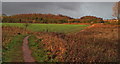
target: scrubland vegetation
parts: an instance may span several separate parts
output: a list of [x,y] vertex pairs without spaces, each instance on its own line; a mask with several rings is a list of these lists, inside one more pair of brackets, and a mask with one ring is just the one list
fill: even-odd
[[[47,61],[47,62],[58,61],[58,57],[60,61],[60,58],[63,62],[63,58],[62,60],[61,55],[63,55],[63,51],[61,52],[62,51],[58,49],[62,49],[61,48],[54,50],[50,51],[52,50],[50,49],[52,47],[50,46],[55,47],[60,46],[60,45],[62,46],[65,44],[61,43],[63,44],[61,45],[60,43],[55,43],[58,42],[62,41],[61,42],[63,41],[59,40],[59,38],[56,39],[57,35],[56,37],[52,37],[52,34],[51,35],[51,37],[49,33],[56,33],[53,31],[55,31],[59,33],[72,33],[76,30],[77,31],[79,31],[84,28],[90,25],[64,25],[58,24],[58,27],[57,24],[49,24],[51,25],[47,24],[49,25],[45,24],[32,24],[34,25],[30,24],[27,28],[27,31],[25,28],[25,24],[15,23],[17,24],[13,23],[4,23],[2,24],[3,26],[2,25],[3,31],[3,38],[2,36],[3,40],[3,61],[8,62],[23,62],[22,51],[21,49],[23,37],[24,38],[27,34],[32,35],[35,37],[30,37],[29,41],[30,41],[29,47],[30,45],[31,49],[32,51],[33,49],[33,57],[35,57],[36,61],[40,62]],[[37,35],[41,34],[39,35],[43,37],[42,38],[41,40],[41,38],[35,38],[40,36]],[[20,56],[21,56],[21,58],[19,57],[20,58],[19,59],[15,59],[15,57],[18,58],[17,56]],[[39,29],[42,27],[44,27],[44,28],[41,29],[45,29],[43,31]],[[58,54],[57,59],[53,57],[57,55],[56,54]],[[42,39],[44,39],[47,39],[42,41],[44,42],[42,43],[41,43]],[[44,45],[47,44],[47,46],[47,47],[44,47],[43,45]],[[50,29],[52,29],[55,29],[53,30],[50,32]],[[70,31],[64,31],[68,29]],[[51,28],[49,29],[45,27],[48,27]],[[59,28],[61,27],[66,27],[64,28]],[[50,43],[46,43],[48,42],[50,41]],[[29,27],[33,26],[32,27],[32,28]],[[48,47],[50,47],[50,48],[47,48]],[[40,28],[37,28],[38,27]],[[17,55],[14,55],[15,54]],[[54,58],[51,58],[52,57]]]
[[[118,30],[120,27],[115,21],[115,24],[107,23],[101,18],[99,18],[91,16],[87,16],[83,17],[80,19],[74,19],[66,16],[60,15],[55,15],[47,14],[49,15],[39,14],[22,14],[20,15],[8,16],[3,19],[2,29],[3,29],[2,33],[3,33],[2,39],[3,41],[3,45],[2,43],[3,49],[3,62],[24,62],[23,57],[22,50],[21,52],[22,43],[23,39],[28,35],[32,35],[28,38],[30,50],[32,51],[32,55],[36,62],[117,62],[118,60],[118,48],[117,48],[119,43],[118,42],[119,38],[118,37]],[[83,25],[81,25],[78,23],[83,23]],[[85,25],[84,26],[85,23],[89,23]],[[44,24],[39,24],[42,23]],[[53,23],[55,24],[50,24]],[[62,23],[64,24],[59,24]],[[10,24],[9,22],[10,20]]]
[[118,40],[119,40],[118,35],[118,26],[116,26],[110,25],[112,26],[106,25],[94,25],[96,26],[88,29],[86,29],[86,30],[75,34],[69,35],[66,37],[65,38],[68,42],[67,52],[65,57],[65,61],[68,62],[117,62],[118,60],[118,46],[119,48],[118,43],[119,45]]
[[[32,35],[29,39],[29,44],[30,48],[32,51],[32,56],[35,58],[36,62],[116,62],[117,60],[117,53],[118,35],[118,26],[111,25],[107,25],[97,24],[93,25],[96,27],[87,28],[83,31],[79,31],[75,33],[67,34],[63,33],[51,32],[42,32],[28,31],[24,31],[24,29],[16,26],[17,27],[9,26],[4,26],[7,24],[3,24],[3,55],[3,61],[7,62],[11,61],[9,62],[23,62],[22,54],[21,50],[20,46],[21,47],[23,37],[25,37],[26,33]],[[19,58],[16,56],[20,56]],[[15,59],[16,58],[18,59]]]

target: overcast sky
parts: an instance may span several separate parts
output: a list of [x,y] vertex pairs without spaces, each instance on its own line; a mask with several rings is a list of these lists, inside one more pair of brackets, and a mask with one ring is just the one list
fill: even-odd
[[120,0],[1,0],[4,2],[118,2]]
[[2,5],[2,12],[8,15],[20,14],[33,13],[43,13],[47,14],[45,13],[57,14],[61,14],[76,18],[82,17],[83,16],[90,15],[104,18],[105,19],[113,18],[112,13],[112,9],[114,2],[3,2]]

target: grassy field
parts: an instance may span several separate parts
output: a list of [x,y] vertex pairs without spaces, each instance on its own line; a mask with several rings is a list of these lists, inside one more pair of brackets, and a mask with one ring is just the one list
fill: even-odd
[[[59,24],[28,24],[27,30],[28,29],[32,31],[39,32],[51,32],[64,33],[70,33],[77,32],[83,29],[88,26],[90,25],[73,25]],[[1,25],[6,26],[16,26],[25,28],[25,24],[23,23],[4,23]]]

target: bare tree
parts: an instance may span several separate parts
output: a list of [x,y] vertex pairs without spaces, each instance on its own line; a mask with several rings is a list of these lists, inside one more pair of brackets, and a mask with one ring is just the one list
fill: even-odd
[[119,21],[120,19],[120,2],[116,2],[113,7],[113,15],[115,18],[116,16]]

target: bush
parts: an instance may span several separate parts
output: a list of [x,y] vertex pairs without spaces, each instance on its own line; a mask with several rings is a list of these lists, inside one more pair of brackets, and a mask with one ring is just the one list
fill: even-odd
[[99,23],[104,21],[102,20],[104,19],[93,16],[83,16],[85,17],[81,17],[80,21],[83,23]]

